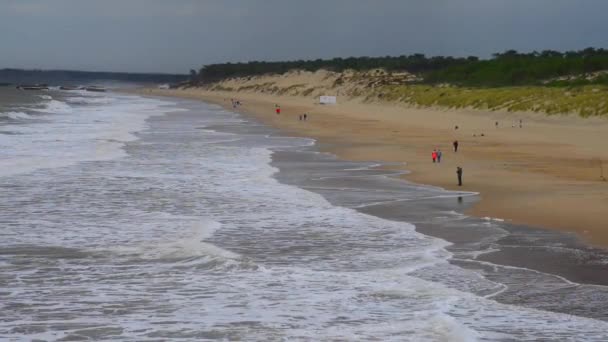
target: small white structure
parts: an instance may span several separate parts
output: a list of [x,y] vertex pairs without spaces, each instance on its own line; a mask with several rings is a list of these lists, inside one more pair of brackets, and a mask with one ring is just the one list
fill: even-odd
[[170,88],[169,84],[162,84],[157,87],[160,89],[170,89]]
[[322,104],[334,104],[334,106],[337,102],[336,101],[336,96],[320,96],[319,103]]

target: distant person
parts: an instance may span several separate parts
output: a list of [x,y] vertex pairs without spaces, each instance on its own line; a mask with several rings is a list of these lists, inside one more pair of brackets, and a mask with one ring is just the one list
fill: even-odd
[[299,121],[302,121],[303,120],[303,116],[301,115],[299,115]]
[[523,126],[523,122],[521,118],[519,121],[519,127],[522,128]]
[[454,129],[457,130],[459,129],[459,126],[457,125],[455,125]]
[[303,118],[305,122],[307,119],[307,113],[304,113]]
[[276,109],[275,110],[277,115],[279,115],[281,112],[281,108],[280,107],[276,107]]
[[495,123],[495,127],[498,128],[499,123],[497,120]]
[[462,178],[463,170],[459,165],[457,168],[456,174],[457,172],[458,182],[458,186],[462,186]]
[[432,162],[435,163],[436,163],[437,157],[437,151],[435,150],[433,150],[432,155]]
[[454,152],[457,152],[459,144],[457,140],[456,139],[453,143]]
[[437,150],[437,162],[439,163],[441,162],[442,154],[441,150]]

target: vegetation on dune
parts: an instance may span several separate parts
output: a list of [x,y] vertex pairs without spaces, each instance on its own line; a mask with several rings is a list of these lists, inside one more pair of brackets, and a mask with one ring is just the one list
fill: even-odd
[[608,85],[608,75],[599,72],[608,70],[608,50],[588,48],[580,51],[572,51],[564,53],[549,50],[541,52],[521,53],[511,50],[496,55],[491,59],[451,66],[429,72],[425,77],[425,83],[447,83],[466,86],[489,86],[493,87],[502,86],[534,85],[565,86],[596,84],[603,84]]
[[371,101],[380,97],[386,101],[407,103],[422,106],[439,106],[451,108],[470,108],[488,110],[523,111],[532,111],[550,114],[567,113],[575,113],[584,117],[608,114],[608,86],[586,86],[565,88],[553,87],[526,86],[518,87],[478,88],[448,87],[439,87],[423,85],[411,85],[407,86],[386,86],[367,96],[366,100]]
[[[588,48],[584,50],[566,52],[548,51],[528,53],[519,53],[513,50],[493,55],[491,59],[439,57],[428,58],[423,55],[372,58],[368,57],[309,61],[231,63],[208,65],[193,75],[194,83],[208,82],[211,90],[232,90],[312,97],[332,93],[348,98],[356,98],[371,102],[376,101],[398,102],[418,106],[437,106],[451,108],[469,108],[485,110],[530,111],[550,114],[565,113],[575,113],[584,117],[603,115],[608,115],[608,50]],[[321,69],[329,70],[322,82],[309,84],[284,82],[282,77],[257,78],[263,74],[281,74],[296,69],[314,72]],[[236,86],[242,82],[247,85]]]
[[216,91],[238,91],[238,89],[234,89],[233,87],[227,87],[220,84],[219,84],[212,86],[211,90]]
[[450,66],[460,65],[478,60],[477,57],[460,58],[448,57],[427,57],[422,54],[413,54],[415,55],[393,57],[389,56],[383,57],[357,57],[290,61],[274,62],[254,61],[246,63],[226,63],[205,65],[197,72],[191,69],[191,77],[196,81],[202,83],[214,82],[233,77],[244,77],[268,74],[282,74],[294,70],[315,71],[323,69],[338,72],[342,72],[348,70],[363,71],[375,69],[384,69],[388,71],[407,71],[411,73],[424,73],[434,70],[438,70]]
[[596,84],[608,84],[608,75],[601,72],[608,71],[608,50],[588,48],[580,51],[561,52],[549,50],[540,52],[520,53],[514,50],[494,54],[492,58],[483,60],[473,56],[467,57],[446,57],[440,56],[428,57],[422,54],[392,57],[357,57],[276,62],[253,61],[246,63],[226,63],[205,65],[197,72],[191,69],[191,80],[196,83],[209,83],[235,77],[248,77],[269,74],[282,74],[292,70],[316,71],[321,69],[338,72],[352,70],[361,72],[384,68],[388,73],[399,72],[407,72],[419,76],[416,82],[428,84],[449,83],[455,85],[474,87],[520,86],[531,85],[566,86]]
[[[215,83],[208,89],[216,91],[231,91],[312,97],[330,93],[338,93],[343,97],[362,100],[366,102],[374,102],[379,101],[406,104],[425,107],[433,106],[460,109],[469,108],[473,109],[497,111],[521,111],[538,112],[550,114],[570,113],[580,115],[584,117],[604,115],[608,115],[608,86],[600,85],[594,85],[563,87],[528,86],[500,87],[461,87],[457,86],[416,84],[396,85],[388,83],[380,84],[367,80],[359,75],[355,75],[338,85],[334,81],[332,86],[297,84],[280,86],[273,82],[263,82],[234,87],[222,82]],[[340,73],[333,77],[344,78]]]

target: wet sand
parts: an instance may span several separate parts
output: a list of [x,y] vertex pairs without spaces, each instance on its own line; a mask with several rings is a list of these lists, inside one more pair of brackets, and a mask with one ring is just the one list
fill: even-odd
[[[441,190],[437,188],[403,181],[397,179],[398,172],[388,172],[368,162],[349,162],[338,159],[329,154],[315,154],[316,147],[312,147],[307,151],[274,151],[272,165],[280,170],[275,176],[279,181],[321,194],[334,205],[351,208],[377,217],[414,224],[418,232],[445,240],[452,244],[446,248],[452,255],[450,263],[478,272],[483,278],[501,285],[492,291],[470,284],[465,290],[506,303],[604,320],[608,318],[605,303],[608,296],[608,279],[604,271],[608,257],[608,251],[590,247],[580,242],[574,235],[552,230],[538,229],[464,215],[460,214],[477,203],[479,197],[466,193]],[[449,281],[452,286],[458,286],[454,282],[458,275],[446,273],[440,278],[431,278],[422,273],[415,276],[434,281]]]
[[[410,171],[406,178],[419,183],[436,185],[444,188],[479,192],[482,199],[466,212],[479,217],[492,217],[504,219],[510,222],[574,232],[592,244],[608,246],[608,221],[604,212],[608,205],[608,182],[600,181],[600,160],[608,160],[608,150],[605,145],[608,134],[608,121],[601,119],[583,119],[571,116],[550,117],[532,113],[507,113],[410,108],[391,105],[348,102],[332,106],[316,105],[314,100],[300,97],[281,97],[247,93],[211,92],[200,89],[178,90],[158,90],[146,89],[143,94],[192,98],[219,104],[227,108],[252,115],[263,122],[294,135],[317,138],[321,150],[333,153],[346,160],[402,163],[398,168]],[[442,164],[431,163],[431,151],[436,148],[443,150]],[[464,187],[456,186],[456,165],[464,168]],[[244,104],[236,109],[231,108],[230,98],[237,98]],[[454,140],[459,140],[459,151],[454,153],[451,146]],[[280,115],[274,113],[275,104],[280,104],[282,111]],[[297,118],[307,112],[309,119],[304,122]],[[517,127],[521,118],[524,127]]]

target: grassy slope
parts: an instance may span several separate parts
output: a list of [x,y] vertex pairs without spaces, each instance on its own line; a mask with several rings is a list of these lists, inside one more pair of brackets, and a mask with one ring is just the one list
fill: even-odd
[[608,86],[589,86],[575,87],[567,89],[563,88],[535,86],[517,87],[483,88],[437,87],[414,85],[412,86],[388,86],[368,96],[368,100],[374,97],[380,97],[385,100],[393,102],[404,102],[424,106],[441,106],[451,108],[466,108],[514,111],[531,111],[549,114],[576,113],[583,117],[604,115],[608,114]]
[[450,108],[468,108],[488,110],[531,111],[552,114],[573,113],[584,117],[608,115],[608,86],[600,85],[587,85],[568,87],[523,86],[518,87],[473,88],[450,86],[435,86],[415,84],[404,84],[403,80],[409,76],[381,73],[376,71],[336,73],[323,71],[312,72],[295,72],[282,75],[259,76],[231,79],[207,86],[212,90],[234,91],[296,96],[315,98],[320,95],[328,95],[335,94],[353,99],[359,99],[365,102],[385,102],[402,103],[419,106],[438,106]]

